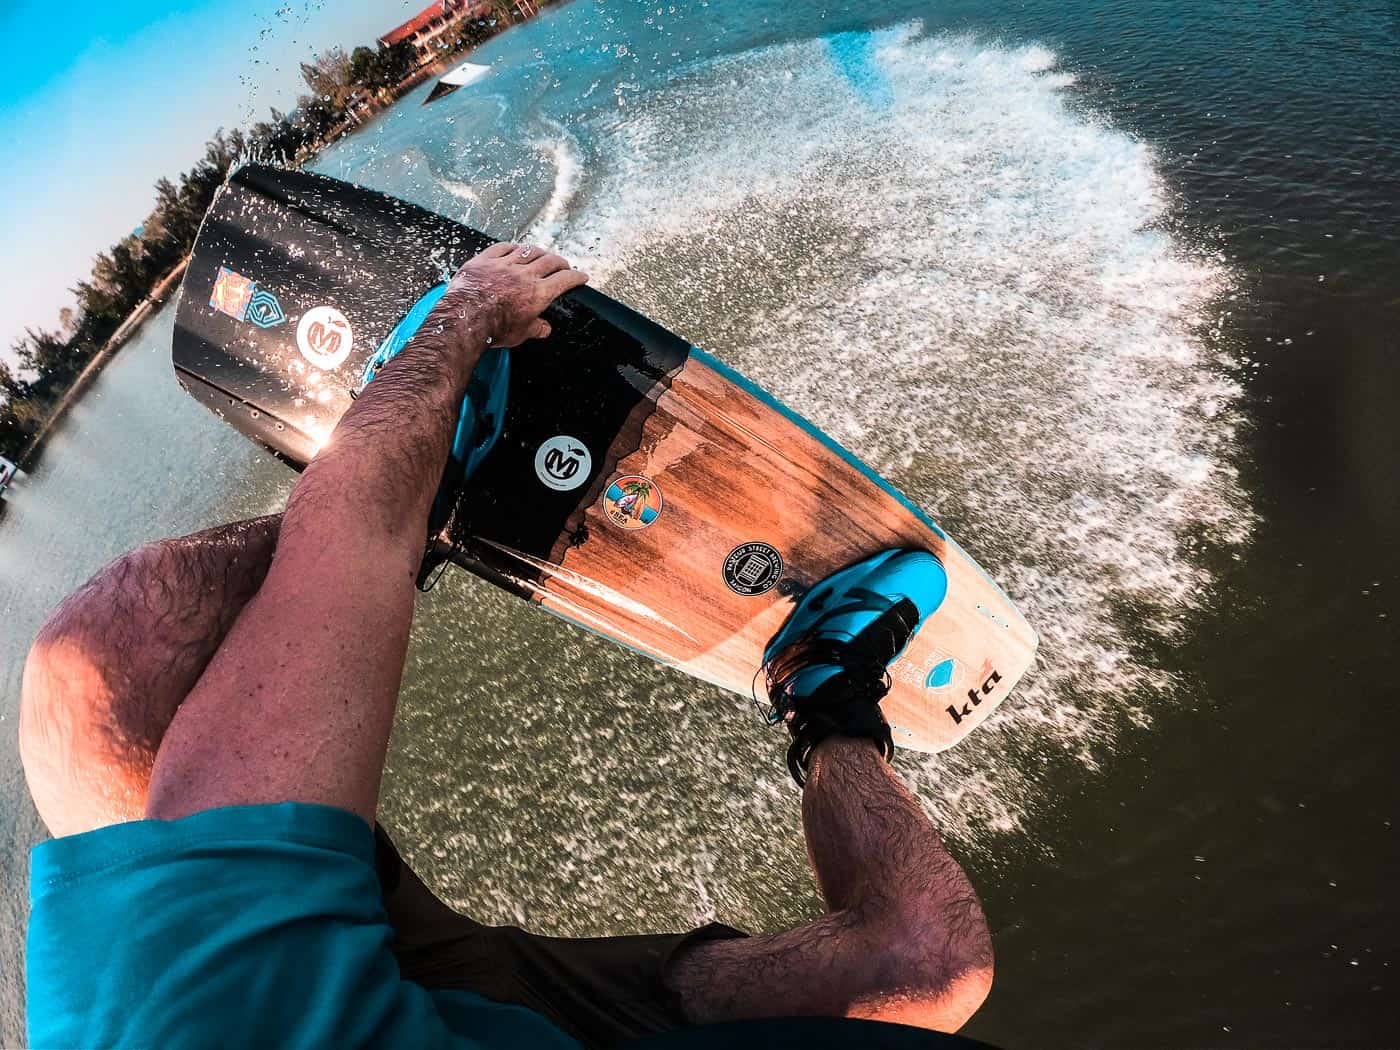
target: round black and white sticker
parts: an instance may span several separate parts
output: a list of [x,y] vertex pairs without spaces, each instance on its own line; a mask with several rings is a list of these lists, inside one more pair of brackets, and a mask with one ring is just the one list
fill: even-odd
[[535,456],[534,465],[539,480],[547,487],[557,491],[570,491],[584,484],[590,475],[592,465],[590,452],[583,443],[568,435],[558,435],[542,443]]
[[723,576],[727,585],[732,591],[745,596],[758,596],[770,590],[779,582],[782,575],[783,563],[779,552],[769,544],[755,541],[742,544],[730,552],[723,565]]

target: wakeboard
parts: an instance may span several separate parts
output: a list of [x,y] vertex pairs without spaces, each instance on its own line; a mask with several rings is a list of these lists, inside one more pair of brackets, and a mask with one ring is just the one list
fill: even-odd
[[[926,549],[942,561],[948,594],[890,668],[891,688],[882,705],[897,745],[921,751],[941,751],[962,739],[1005,699],[1034,659],[1037,635],[989,576],[919,508],[821,431],[720,361],[610,297],[584,286],[550,308],[551,337],[517,350],[489,352],[473,377],[473,396],[453,453],[474,463],[470,482],[441,516],[434,542],[441,556],[573,623],[708,682],[752,696],[765,648],[809,589],[853,562],[891,547]],[[182,284],[173,339],[173,361],[181,386],[224,420],[297,470],[309,463],[392,345],[405,339],[447,276],[493,241],[485,234],[406,202],[320,175],[248,164],[222,187],[201,228]]]

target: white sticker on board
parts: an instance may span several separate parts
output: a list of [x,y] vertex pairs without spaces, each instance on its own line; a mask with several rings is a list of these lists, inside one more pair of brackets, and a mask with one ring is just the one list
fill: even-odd
[[350,355],[353,343],[353,336],[350,324],[342,312],[333,306],[323,305],[308,310],[299,321],[296,334],[298,348],[306,359],[318,368],[329,371],[339,367]]
[[570,491],[584,484],[591,472],[591,454],[583,443],[568,435],[558,435],[543,442],[537,451],[534,462],[536,472],[539,479],[545,486],[557,491]]

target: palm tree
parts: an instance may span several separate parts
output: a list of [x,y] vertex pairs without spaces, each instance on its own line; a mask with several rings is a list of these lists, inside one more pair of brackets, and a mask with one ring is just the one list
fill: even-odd
[[635,495],[637,498],[630,508],[630,516],[635,519],[639,519],[646,505],[646,498],[651,494],[651,486],[648,482],[638,479],[632,479],[627,481],[620,487],[624,495]]

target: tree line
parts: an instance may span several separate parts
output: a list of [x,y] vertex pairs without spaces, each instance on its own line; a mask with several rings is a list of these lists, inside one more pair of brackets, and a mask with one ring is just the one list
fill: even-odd
[[[15,460],[40,430],[66,391],[127,318],[190,251],[204,216],[231,169],[247,160],[297,166],[363,116],[392,101],[403,82],[419,67],[412,44],[404,41],[390,47],[357,47],[349,54],[335,47],[301,68],[308,90],[289,114],[276,111],[247,130],[215,131],[199,161],[175,181],[162,177],[155,185],[156,202],[143,224],[95,258],[90,275],[72,289],[76,305],[61,311],[57,329],[30,328],[12,345],[18,368],[0,359],[0,455]],[[498,0],[494,18],[464,21],[439,44],[445,55],[480,44],[522,16],[523,4]]]

